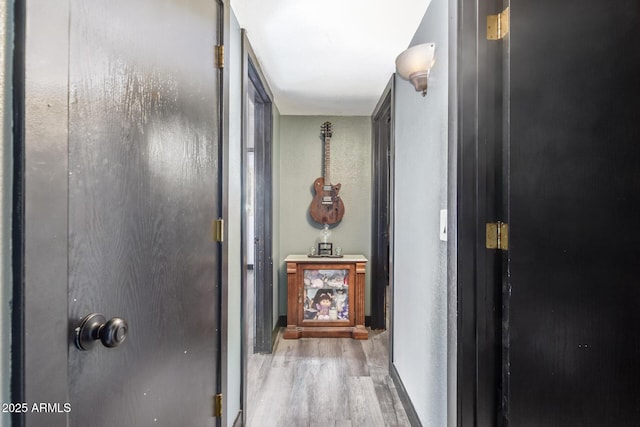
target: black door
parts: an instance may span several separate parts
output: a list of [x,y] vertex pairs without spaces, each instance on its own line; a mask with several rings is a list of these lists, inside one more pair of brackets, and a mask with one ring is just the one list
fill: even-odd
[[[502,9],[499,5],[473,0],[461,0],[459,25],[458,138],[458,295],[459,299],[458,348],[458,423],[462,425],[561,426],[633,426],[640,420],[640,312],[636,309],[640,298],[638,251],[640,240],[640,82],[640,32],[640,3],[630,0],[610,4],[595,0],[558,2],[511,0],[509,34],[501,41],[486,40],[486,16]],[[509,247],[506,253],[485,249],[484,223],[501,219],[509,224]]]
[[506,417],[512,426],[636,426],[640,417],[640,267],[640,102],[640,3],[634,0],[611,3],[595,0],[559,1],[511,1],[509,77],[507,81],[510,104],[508,111],[508,192],[510,235],[508,283],[505,295],[508,329],[506,333]]

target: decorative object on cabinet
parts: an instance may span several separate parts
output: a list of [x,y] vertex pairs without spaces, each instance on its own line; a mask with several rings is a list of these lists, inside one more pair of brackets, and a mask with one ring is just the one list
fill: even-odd
[[343,201],[338,194],[341,188],[341,184],[332,185],[330,178],[330,142],[332,134],[331,123],[326,121],[321,127],[321,136],[324,141],[324,171],[323,176],[316,179],[313,185],[315,194],[310,206],[309,211],[311,218],[316,222],[322,224],[335,224],[341,221],[345,210]]
[[368,339],[368,332],[364,326],[365,284],[365,275],[367,259],[361,255],[345,255],[339,259],[328,259],[324,260],[314,259],[306,255],[289,255],[285,260],[287,271],[288,287],[287,327],[284,333],[284,339],[294,339],[305,337],[350,337],[356,339]]
[[332,243],[326,242],[319,242],[318,245],[318,254],[321,256],[331,256],[333,251],[332,248]]
[[320,234],[320,239],[317,245],[317,252],[315,247],[311,247],[308,256],[311,257],[321,258],[326,257],[338,258],[342,257],[342,250],[338,245],[334,250],[333,244],[329,241],[332,234],[328,224],[325,224]]

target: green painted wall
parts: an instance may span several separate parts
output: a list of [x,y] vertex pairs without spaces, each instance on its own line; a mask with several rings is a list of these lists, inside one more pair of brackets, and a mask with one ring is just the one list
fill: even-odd
[[[345,254],[362,254],[369,259],[371,242],[371,120],[369,116],[336,117],[332,116],[284,116],[280,118],[280,187],[279,201],[274,201],[274,210],[279,210],[280,220],[280,250],[273,267],[279,270],[279,314],[287,315],[287,278],[283,260],[287,255],[306,253],[319,237],[322,226],[312,221],[307,213],[314,194],[312,186],[315,179],[322,175],[324,150],[320,132],[321,125],[326,121],[332,122],[331,155],[331,180],[333,184],[342,183],[340,194],[345,205],[344,219],[332,229],[332,239],[334,246],[341,246]],[[366,314],[370,315],[370,276],[366,275]]]

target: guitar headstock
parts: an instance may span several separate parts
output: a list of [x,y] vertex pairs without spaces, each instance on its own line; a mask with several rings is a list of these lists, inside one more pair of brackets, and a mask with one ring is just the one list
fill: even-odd
[[332,134],[332,128],[331,130],[332,125],[331,123],[327,121],[321,125],[321,136],[327,138],[331,138]]

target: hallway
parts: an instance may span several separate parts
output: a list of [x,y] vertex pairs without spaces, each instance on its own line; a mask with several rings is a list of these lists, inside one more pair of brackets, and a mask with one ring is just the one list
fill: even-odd
[[347,338],[307,338],[296,340],[283,340],[281,330],[278,335],[273,354],[254,354],[249,358],[248,379],[248,402],[247,427],[286,426],[297,427],[308,426],[406,426],[410,425],[388,370],[388,331],[369,331],[369,340],[360,341]]

